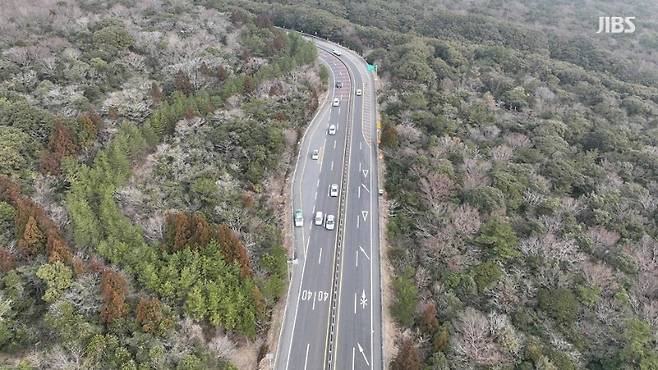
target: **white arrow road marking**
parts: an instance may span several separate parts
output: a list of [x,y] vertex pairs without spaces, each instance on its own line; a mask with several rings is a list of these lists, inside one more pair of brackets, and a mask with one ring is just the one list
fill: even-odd
[[365,295],[365,290],[362,290],[362,296],[361,294],[360,304],[362,307],[362,309],[366,309],[365,308],[367,304],[367,299]]
[[[364,249],[360,246],[359,247],[360,251],[363,252],[363,253],[368,260],[370,260],[369,256],[367,254]],[[357,253],[358,255],[358,250]]]
[[364,177],[367,177],[368,173],[368,171],[369,170],[366,169],[362,170],[362,171],[364,175]]
[[368,211],[364,211],[366,210],[362,211],[362,216],[364,220],[365,222],[366,220],[368,215]]
[[364,349],[362,347],[359,342],[357,342],[358,348],[362,355],[367,365],[370,366],[366,356],[364,352]]
[[361,184],[364,189],[368,192],[369,192],[369,190],[366,186],[365,184]]

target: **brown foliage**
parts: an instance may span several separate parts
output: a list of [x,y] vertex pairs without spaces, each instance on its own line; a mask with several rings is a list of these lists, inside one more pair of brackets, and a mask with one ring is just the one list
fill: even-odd
[[110,108],[109,106],[108,113],[109,117],[114,121],[116,121],[119,117],[119,113],[116,107],[112,106]]
[[422,369],[422,362],[418,351],[413,342],[410,338],[408,338],[403,340],[397,354],[395,358],[391,363],[391,370],[418,370]]
[[255,21],[255,25],[260,28],[268,28],[272,27],[272,23],[271,19],[266,15],[264,14],[260,14],[256,17]]
[[188,96],[194,92],[194,88],[187,73],[181,70],[176,73],[174,80],[174,85],[175,89],[179,91]]
[[15,267],[15,259],[13,255],[5,248],[0,248],[0,270],[4,272],[11,270]]
[[166,243],[169,248],[174,251],[182,249],[187,243],[191,234],[189,223],[189,219],[186,213],[182,212],[168,214],[166,218]]
[[218,236],[218,240],[223,253],[229,263],[232,262],[237,261],[241,269],[241,275],[244,277],[251,276],[252,272],[250,260],[246,249],[233,232],[227,225],[223,224],[219,226]]
[[96,138],[98,133],[102,127],[102,120],[100,116],[93,110],[89,110],[89,111],[82,114],[78,119],[78,120],[85,131],[90,138]]
[[160,103],[162,100],[164,95],[161,89],[157,83],[153,82],[150,89],[150,94],[153,102],[156,104]]
[[94,273],[99,273],[105,270],[105,266],[102,260],[96,256],[92,256],[89,265],[89,270]]
[[442,326],[436,333],[433,339],[433,343],[434,351],[444,351],[448,346],[450,337],[449,336],[449,331],[447,327],[446,326]]
[[207,245],[210,241],[212,237],[212,232],[210,227],[207,222],[204,218],[200,213],[194,213],[191,217],[192,234],[189,243],[196,246],[203,246]]
[[162,309],[160,301],[156,298],[150,298],[140,297],[136,310],[136,318],[137,324],[141,327],[144,332],[151,333],[155,332],[159,327],[163,319]]
[[21,236],[18,241],[18,246],[26,256],[33,256],[37,254],[39,250],[43,245],[44,240],[44,236],[37,223],[37,222],[33,216],[29,216],[24,228],[24,230]]
[[189,246],[198,247],[202,247],[208,244],[213,237],[213,233],[211,228],[201,213],[194,213],[178,212],[168,214],[166,218],[166,222],[165,243],[170,251],[177,251]]
[[437,313],[436,306],[432,303],[428,303],[425,307],[421,315],[420,320],[420,326],[423,331],[430,334],[434,333],[438,327],[439,323],[437,317]]
[[58,260],[71,264],[71,256],[70,249],[62,237],[55,223],[47,216],[42,207],[30,199],[21,196],[19,187],[8,178],[4,176],[0,176],[0,200],[9,202],[17,209],[15,220],[16,234],[18,241],[18,246],[26,256],[31,256],[41,251],[44,245],[46,245],[50,262]]
[[57,120],[55,123],[49,138],[48,149],[41,154],[41,167],[44,172],[54,175],[59,174],[60,161],[67,156],[75,154],[78,149],[78,146],[76,138],[72,130],[64,124],[61,120]]
[[83,260],[78,257],[74,257],[72,260],[73,269],[77,277],[87,272],[87,267]]
[[255,83],[252,77],[250,76],[246,76],[243,81],[243,91],[245,94],[249,94],[252,93],[255,89]]
[[72,261],[71,254],[66,244],[57,231],[51,227],[47,232],[47,246],[48,258],[49,262],[53,262],[58,261],[65,262]]
[[216,75],[218,80],[221,82],[225,81],[228,77],[228,72],[224,66],[220,65],[219,65],[216,70]]
[[101,295],[104,302],[103,306],[101,308],[100,315],[102,322],[109,324],[115,320],[125,315],[127,310],[125,300],[125,295],[127,291],[127,284],[124,278],[116,271],[108,269],[102,272],[101,281]]

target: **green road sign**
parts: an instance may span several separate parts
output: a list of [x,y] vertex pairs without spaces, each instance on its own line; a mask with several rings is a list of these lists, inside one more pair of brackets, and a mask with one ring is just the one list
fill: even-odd
[[378,65],[377,64],[371,65],[372,64],[367,64],[367,71],[370,72],[374,72],[376,73],[378,69]]

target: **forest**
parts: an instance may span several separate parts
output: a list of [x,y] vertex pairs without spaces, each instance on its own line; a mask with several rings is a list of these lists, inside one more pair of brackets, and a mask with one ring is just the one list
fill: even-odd
[[[391,369],[658,369],[657,333],[658,329],[658,180],[658,44],[658,7],[651,1],[550,2],[546,1],[370,1],[354,2],[298,0],[261,2],[244,0],[236,3],[256,14],[266,14],[276,25],[314,34],[350,47],[378,66],[382,85],[378,97],[382,121],[380,144],[386,168],[387,258],[395,274],[390,287],[395,295],[387,307],[396,324],[394,332],[384,333],[385,338],[394,337],[394,348],[386,354]],[[637,32],[623,35],[595,35],[598,15],[637,14]],[[221,9],[224,1],[206,0]]]
[[287,287],[286,251],[283,247],[283,217],[279,197],[286,172],[291,168],[298,136],[316,109],[318,92],[322,87],[314,46],[297,35],[275,29],[270,20],[236,8],[225,12],[187,2],[95,1],[39,1],[13,2],[0,17],[0,286],[0,369],[220,369],[255,368],[265,354],[272,311]]

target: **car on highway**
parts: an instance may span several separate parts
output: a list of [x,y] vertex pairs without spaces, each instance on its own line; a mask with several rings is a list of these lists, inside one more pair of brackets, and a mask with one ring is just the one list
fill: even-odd
[[339,50],[334,48],[332,51],[333,53],[334,54],[338,56],[341,56],[342,54],[343,53]]
[[333,101],[332,106],[337,107],[339,106],[339,100],[338,98],[334,98]]
[[318,160],[319,158],[319,151],[320,150],[317,149],[313,150],[311,157],[314,160]]
[[330,196],[333,197],[337,197],[338,195],[338,185],[336,184],[332,184],[330,187]]
[[333,215],[327,215],[326,217],[325,228],[328,230],[334,230],[335,228],[335,216]]
[[297,209],[294,213],[294,223],[295,227],[302,227],[303,225],[303,213],[301,209]]
[[317,211],[314,218],[314,224],[318,226],[320,226],[323,224],[324,218],[322,211]]
[[362,94],[362,90],[361,89],[357,89],[356,91],[356,95],[359,96],[363,95]]
[[343,82],[341,81],[337,81],[335,85],[336,88],[342,88],[343,86]]
[[332,125],[329,126],[328,133],[330,135],[335,135],[336,133],[336,126],[332,124]]

